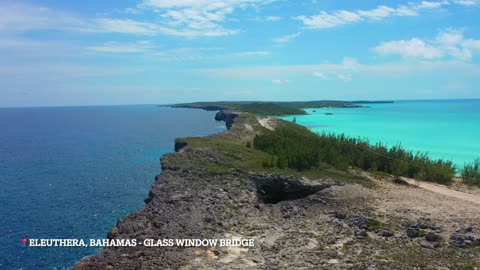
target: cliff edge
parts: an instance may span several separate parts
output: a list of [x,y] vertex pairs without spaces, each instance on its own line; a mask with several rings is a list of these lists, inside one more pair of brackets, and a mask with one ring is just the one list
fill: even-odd
[[[176,141],[176,151],[161,158],[163,171],[158,176],[146,200],[145,208],[120,220],[107,236],[111,239],[183,239],[254,239],[255,247],[106,247],[99,254],[83,259],[72,269],[367,269],[430,269],[437,268],[460,269],[474,269],[480,265],[480,206],[466,201],[448,197],[415,187],[395,184],[387,175],[383,178],[360,171],[340,172],[328,167],[314,174],[287,170],[279,171],[265,169],[262,163],[269,155],[250,146],[254,136],[266,130],[255,115],[239,113],[234,116],[224,111],[218,118],[232,123],[224,133],[201,138],[183,138]],[[269,127],[285,124],[281,120],[269,119]]]

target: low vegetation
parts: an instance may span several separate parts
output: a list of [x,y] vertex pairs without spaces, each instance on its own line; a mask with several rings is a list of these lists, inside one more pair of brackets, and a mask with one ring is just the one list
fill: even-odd
[[[317,167],[324,163],[330,164],[339,169],[344,170],[351,166],[357,167],[365,170],[385,172],[397,177],[404,176],[444,184],[450,184],[455,174],[455,169],[451,161],[430,159],[425,153],[416,153],[406,150],[401,146],[388,147],[381,144],[372,145],[366,140],[347,137],[343,135],[323,134],[316,134],[303,127],[282,120],[274,131],[267,130],[256,136],[253,143],[254,148],[261,150],[269,154],[268,158],[264,160],[262,166],[267,167],[290,168],[298,170],[305,170]],[[468,169],[468,173],[479,168],[474,166]]]
[[[370,144],[369,140],[348,137],[344,135],[325,134],[316,134],[304,127],[288,122],[278,120],[278,125],[274,131],[265,129],[252,140],[246,142],[247,149],[257,150],[244,155],[249,157],[246,166],[250,169],[264,169],[306,173],[311,172],[325,174],[325,165],[331,165],[337,170],[346,171],[350,166],[370,171],[392,175],[397,178],[403,176],[425,181],[433,182],[450,185],[456,175],[456,169],[451,161],[442,159],[432,159],[425,153],[409,151],[400,145],[389,147],[380,143]],[[208,110],[221,110],[242,112],[245,119],[252,122],[256,122],[256,115],[266,116],[293,115],[305,114],[304,108],[337,107],[356,107],[369,102],[361,101],[356,102],[334,101],[311,101],[307,102],[205,102],[189,103],[173,105],[172,107],[191,108],[202,108]],[[480,158],[465,165],[457,171],[467,185],[480,185]],[[218,147],[223,148],[234,147],[228,142],[224,142]],[[380,101],[380,103],[388,103],[391,101]],[[233,149],[224,149],[227,153]],[[200,139],[197,143],[204,140]]]
[[214,135],[202,137],[176,138],[176,144],[184,147],[188,145],[192,146],[196,149],[203,149],[203,155],[206,153],[210,154],[207,158],[201,157],[191,159],[186,165],[179,155],[170,155],[162,160],[163,166],[179,169],[183,167],[198,167],[220,174],[230,174],[234,169],[236,173],[243,172],[271,173],[276,174],[304,176],[313,179],[333,179],[338,182],[349,183],[357,183],[371,188],[373,184],[362,176],[339,170],[331,166],[313,167],[309,169],[302,170],[286,167],[279,168],[278,166],[265,166],[264,162],[271,159],[272,155],[264,151],[257,149],[253,146],[252,133],[248,133],[248,129],[243,128],[246,125],[250,125],[256,132],[267,130],[259,124],[256,115],[245,113],[235,119],[236,124],[232,128],[234,132],[230,132],[227,136],[220,136]]
[[208,110],[222,110],[239,111],[253,114],[257,115],[270,116],[293,115],[302,114],[306,114],[306,112],[297,106],[293,106],[287,103],[283,104],[282,103],[262,102],[240,102],[236,103],[218,102],[200,102],[198,103],[194,103],[180,104],[174,105],[171,107],[186,108],[200,108]]
[[267,116],[274,115],[278,116],[281,115],[297,115],[306,114],[306,112],[299,108],[290,106],[281,105],[273,103],[252,103],[250,104],[240,104],[236,105],[236,109],[240,111],[254,114]]
[[323,100],[318,101],[296,102],[246,102],[248,101],[240,102],[204,102],[188,103],[172,105],[171,107],[184,108],[200,108],[208,110],[222,110],[239,111],[265,116],[295,115],[302,114],[307,114],[303,109],[308,108],[321,108],[325,107],[348,108],[362,107],[364,103],[391,103],[391,101],[379,101],[375,102],[359,101],[355,101],[351,102],[347,101]]
[[476,159],[474,162],[465,164],[463,168],[460,171],[461,176],[464,182],[468,185],[479,185],[480,187],[480,159]]

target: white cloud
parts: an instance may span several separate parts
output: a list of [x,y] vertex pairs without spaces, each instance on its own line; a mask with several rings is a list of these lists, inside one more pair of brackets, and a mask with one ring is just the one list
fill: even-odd
[[337,27],[337,26],[365,21],[379,21],[386,18],[391,17],[418,16],[420,11],[427,9],[436,9],[448,5],[454,5],[471,6],[479,4],[477,0],[466,0],[448,1],[424,1],[417,3],[410,3],[407,5],[403,5],[396,7],[392,7],[384,5],[381,5],[369,10],[355,10],[351,11],[347,10],[339,10],[331,12],[321,11],[319,14],[311,16],[306,16],[306,15],[294,17],[294,19],[300,20],[308,28],[316,29]]
[[146,0],[138,7],[125,9],[123,14],[137,15],[135,14],[150,12],[158,19],[141,21],[128,18],[112,18],[104,17],[90,18],[82,17],[69,13],[37,5],[12,3],[2,5],[0,12],[0,32],[19,32],[35,30],[48,30],[52,29],[65,31],[97,33],[107,32],[140,35],[156,35],[161,34],[188,37],[210,37],[232,35],[237,33],[241,30],[225,28],[223,25],[236,10],[266,4],[276,0],[202,0],[194,1],[182,0],[178,1]]
[[146,52],[153,48],[152,44],[148,41],[138,41],[134,43],[129,43],[109,42],[102,45],[90,47],[87,49],[100,52],[115,53],[139,53]]
[[[192,72],[199,72],[207,76],[248,79],[253,77],[262,79],[269,78],[287,78],[295,74],[305,74],[305,75],[321,77],[322,75],[336,77],[338,78],[337,74],[348,76],[344,74],[352,74],[365,71],[370,69],[370,66],[365,65],[358,63],[356,59],[345,57],[340,63],[330,64],[304,65],[290,65],[268,66],[253,66],[238,68],[200,69],[196,69]],[[285,82],[284,80],[275,79],[274,84]]]
[[[344,24],[350,23],[362,20],[361,16],[355,13],[347,11],[338,11],[334,13],[328,13],[323,11],[318,15],[309,17],[305,16],[299,16],[295,19],[301,20],[307,27],[316,29],[323,28],[329,28]],[[349,14],[346,17],[345,14]]]
[[[356,63],[356,70],[346,70],[344,60],[340,63],[315,64],[311,65],[285,65],[255,66],[231,68],[195,69],[191,70],[192,73],[207,77],[211,77],[216,79],[220,78],[245,80],[265,80],[265,78],[288,78],[292,76],[311,76],[315,72],[319,72],[333,76],[338,79],[342,79],[345,81],[352,80],[354,76],[359,77],[369,76],[387,78],[405,78],[413,76],[430,76],[433,74],[451,74],[455,72],[465,77],[480,78],[480,66],[467,62],[455,60],[446,60],[444,61],[407,61],[376,64],[368,64]],[[272,84],[284,82],[282,80],[276,79]]]
[[133,15],[141,14],[141,11],[139,9],[133,8],[125,8],[124,11],[125,13],[130,14],[135,14]]
[[[332,72],[326,71],[327,72],[322,72],[314,71],[312,75],[323,80],[329,80],[329,75],[330,75],[335,77],[339,80],[346,82],[348,82],[352,81],[352,74],[335,71],[330,71]],[[329,74],[328,76],[327,74],[328,72]]]
[[152,52],[150,55],[160,57],[161,61],[162,60],[170,62],[190,62],[207,60],[230,61],[234,58],[261,57],[272,55],[270,51],[242,51],[229,53],[223,52],[223,48],[175,48],[157,52]]
[[[214,37],[238,34],[242,30],[225,26],[227,21],[233,21],[237,19],[233,17],[237,10],[241,10],[249,8],[257,9],[262,6],[279,0],[144,0],[139,6],[124,9],[124,15],[130,15],[134,16],[139,13],[143,13],[156,16],[145,16],[145,18],[156,18],[142,21],[129,18],[112,18],[104,17],[88,18],[38,5],[11,2],[4,4],[0,10],[0,32],[6,32],[10,33],[37,30],[47,30],[51,29],[64,31],[97,33],[106,32],[139,35],[156,35],[161,34],[188,37]],[[478,0],[445,0],[443,1],[426,1],[393,7],[382,5],[369,10],[342,10],[330,12],[323,11],[313,16],[299,16],[295,18],[300,20],[309,28],[327,28],[345,24],[367,21],[375,21],[394,16],[416,16],[421,10],[438,8],[448,5],[472,6],[480,4]],[[266,16],[265,21],[275,21],[282,18],[276,16]],[[279,42],[288,42],[288,36],[274,39]],[[297,37],[293,36],[289,39]]]
[[385,42],[372,49],[382,55],[396,54],[401,56],[405,58],[412,57],[417,58],[432,59],[439,58],[443,57],[443,51],[437,48],[437,47],[426,44],[422,39],[414,38],[410,40],[404,40]]
[[270,3],[277,0],[178,0],[174,1],[170,0],[144,0],[140,7],[147,9],[153,10],[158,13],[162,19],[161,23],[171,31],[165,31],[177,34],[175,35],[196,36],[202,36],[229,35],[238,33],[239,29],[227,29],[221,24],[226,21],[228,16],[234,13],[238,9],[244,9],[249,7],[258,8],[258,6]]
[[342,59],[342,63],[341,63],[343,70],[348,70],[353,71],[357,70],[359,65],[356,59],[355,58],[345,57]]
[[479,52],[480,54],[480,40],[469,39],[464,41],[462,45],[467,49],[475,52]]
[[94,19],[97,27],[93,28],[85,29],[85,31],[104,32],[121,33],[128,34],[147,35],[151,35],[155,34],[158,30],[156,25],[148,23],[141,22],[130,19],[118,19],[104,18]]
[[447,1],[434,2],[428,1],[423,1],[419,4],[417,5],[417,9],[429,9],[438,8],[448,4],[450,3]]
[[437,35],[436,41],[441,44],[448,45],[448,46],[458,44],[462,42],[464,38],[463,36],[463,32],[458,30],[448,29],[449,30],[442,31]]
[[277,16],[268,16],[264,19],[267,21],[273,21],[271,22],[275,21],[278,21],[282,19],[281,17]]
[[158,57],[162,60],[169,62],[189,62],[200,61],[214,57],[207,53],[214,51],[220,51],[224,49],[220,48],[198,48],[184,47],[180,47],[152,53],[152,56]]
[[287,43],[296,38],[300,36],[302,34],[299,32],[296,33],[272,39],[273,42],[278,43]]
[[342,81],[347,82],[352,81],[353,77],[351,72],[357,72],[361,71],[362,67],[357,61],[357,59],[345,57],[340,64],[325,64],[322,72],[318,71],[314,71],[312,75],[323,80],[328,80],[331,75]]
[[184,29],[178,30],[174,28],[151,23],[137,21],[130,19],[122,19],[100,18],[94,20],[96,26],[82,30],[86,32],[103,32],[118,33],[140,35],[154,35],[161,34],[188,37],[200,37],[198,36],[211,37],[222,36],[235,34],[239,31],[220,28],[204,29]]
[[466,6],[473,6],[478,5],[480,4],[478,0],[457,0],[453,2],[456,4]]
[[130,19],[100,18],[82,18],[62,11],[51,9],[46,7],[26,4],[7,4],[0,9],[0,32],[20,32],[36,30],[57,30],[79,32],[86,32],[95,33],[106,32],[130,34],[141,35],[152,35],[160,31],[159,27],[152,23],[142,22]]
[[349,82],[352,81],[352,75],[350,74],[345,74],[340,73],[336,74],[338,79],[339,79],[345,82]]
[[312,75],[319,78],[323,80],[328,80],[328,76],[324,73],[322,72],[314,71]]
[[397,9],[386,6],[382,5],[383,6],[378,6],[377,8],[370,10],[360,10],[356,12],[361,18],[376,20],[378,20],[385,17],[389,17],[394,15],[398,15],[396,14],[396,10]]
[[399,16],[417,16],[419,15],[417,11],[416,10],[406,6],[401,6],[396,9],[396,15]]
[[480,40],[472,39],[465,39],[462,31],[453,29],[447,29],[439,33],[435,39],[431,40],[425,40],[418,38],[413,38],[409,40],[401,40],[385,42],[373,48],[374,51],[382,55],[399,55],[405,58],[438,59],[446,57],[450,57],[461,60],[470,60],[476,53],[480,53]]
[[281,85],[286,84],[291,82],[288,80],[274,79],[273,81],[272,79],[272,84]]

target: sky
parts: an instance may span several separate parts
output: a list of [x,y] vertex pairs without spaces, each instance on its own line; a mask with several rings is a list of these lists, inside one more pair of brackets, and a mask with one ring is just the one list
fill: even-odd
[[60,1],[56,0],[16,1],[0,0],[0,107],[141,104],[163,104],[198,101],[241,100],[288,101],[334,99],[345,100],[379,100],[471,98],[480,98],[480,0],[460,0],[410,1],[388,0],[381,1],[289,0],[146,0]]

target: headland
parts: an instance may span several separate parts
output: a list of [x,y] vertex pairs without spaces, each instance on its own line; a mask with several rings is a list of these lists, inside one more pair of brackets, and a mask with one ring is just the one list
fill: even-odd
[[[460,269],[474,269],[480,265],[480,203],[418,187],[407,178],[382,171],[366,171],[354,166],[343,168],[301,155],[288,154],[286,166],[281,160],[283,154],[276,149],[277,144],[262,144],[262,138],[281,141],[288,150],[293,142],[303,143],[313,139],[314,134],[305,128],[290,122],[265,117],[263,112],[298,108],[275,104],[251,107],[247,104],[230,107],[209,104],[181,105],[177,107],[196,107],[204,109],[221,110],[216,118],[227,122],[228,131],[206,137],[180,138],[175,141],[175,152],[162,156],[162,172],[158,176],[146,200],[145,208],[120,220],[108,235],[108,239],[182,239],[187,238],[210,239],[254,239],[255,245],[247,248],[233,247],[106,247],[99,254],[86,258],[77,264],[73,269],[368,269],[433,269],[437,268]],[[472,196],[480,196],[479,190],[472,190]],[[310,166],[310,162],[317,162],[317,166]]]

